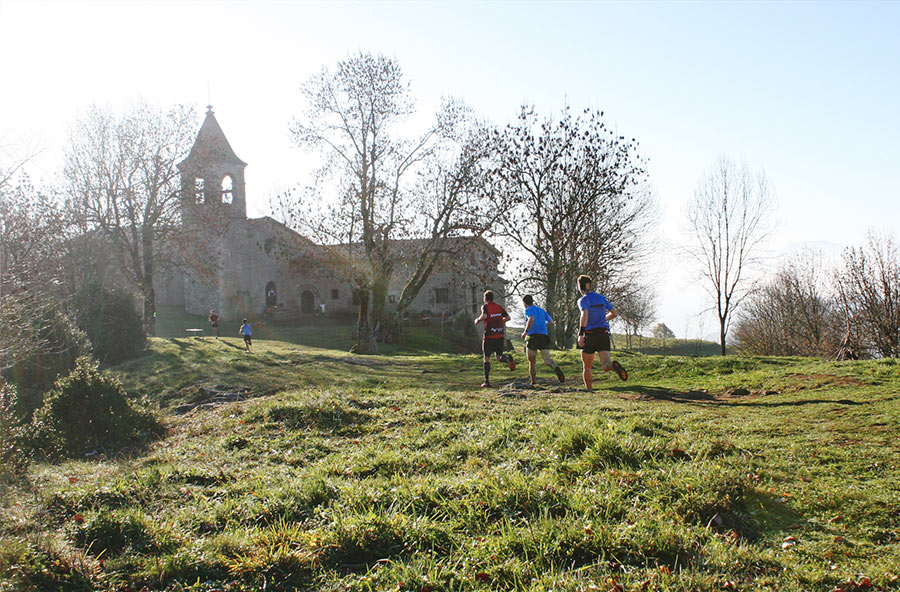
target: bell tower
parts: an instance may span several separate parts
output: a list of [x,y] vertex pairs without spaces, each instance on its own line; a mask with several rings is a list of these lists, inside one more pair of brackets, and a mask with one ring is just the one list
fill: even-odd
[[246,219],[247,215],[245,191],[244,170],[247,164],[236,156],[216,119],[211,105],[208,105],[205,118],[189,155],[178,165],[182,181],[182,198],[183,212],[186,217],[195,214],[199,217],[224,217],[228,219]]

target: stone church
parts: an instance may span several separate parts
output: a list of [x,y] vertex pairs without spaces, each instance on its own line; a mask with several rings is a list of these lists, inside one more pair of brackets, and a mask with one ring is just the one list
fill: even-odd
[[[185,227],[193,229],[175,248],[180,263],[157,274],[156,291],[157,304],[180,307],[190,314],[205,315],[214,308],[223,320],[267,317],[286,320],[319,314],[352,314],[358,309],[354,287],[337,266],[321,255],[326,250],[271,217],[248,218],[244,174],[246,163],[237,157],[210,107],[190,153],[179,165],[182,188],[182,217]],[[452,241],[454,253],[442,260],[409,308],[410,314],[443,317],[465,314],[477,315],[482,303],[482,292],[489,288],[500,294],[505,293],[505,283],[498,272],[500,252],[483,238],[459,238]],[[394,273],[387,297],[388,307],[395,305],[409,276],[401,264]],[[402,250],[415,253],[417,241],[397,241]]]

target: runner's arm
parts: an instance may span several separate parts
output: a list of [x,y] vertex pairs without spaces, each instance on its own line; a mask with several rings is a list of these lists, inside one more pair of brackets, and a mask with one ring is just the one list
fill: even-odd
[[526,338],[527,332],[529,330],[533,323],[534,318],[533,316],[529,316],[528,318],[527,316],[527,321],[524,329],[521,336],[523,340],[524,339]]
[[588,320],[588,312],[586,309],[582,309],[579,324],[580,329],[579,331],[578,344],[583,347],[585,338],[583,333],[586,327]]

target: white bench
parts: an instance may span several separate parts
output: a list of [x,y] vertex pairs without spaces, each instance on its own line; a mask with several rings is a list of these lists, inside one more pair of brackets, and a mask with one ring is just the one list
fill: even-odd
[[193,337],[200,337],[204,335],[204,329],[194,328],[190,329],[186,329],[186,332],[188,336]]

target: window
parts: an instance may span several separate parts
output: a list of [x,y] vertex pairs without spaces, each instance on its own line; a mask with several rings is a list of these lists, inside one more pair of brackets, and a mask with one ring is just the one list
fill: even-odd
[[227,204],[231,204],[233,200],[233,180],[231,175],[227,175],[222,179],[221,188],[221,202]]
[[197,204],[201,204],[205,202],[205,179],[201,178],[195,178],[195,187],[194,191],[195,197],[195,201]]
[[397,296],[394,294],[389,294],[388,297],[388,302],[392,304],[395,304],[397,301]]
[[339,300],[340,296],[340,293],[338,289],[332,289],[331,292],[331,296],[332,300]]
[[444,304],[449,303],[449,289],[445,287],[443,288],[435,288],[435,304]]

